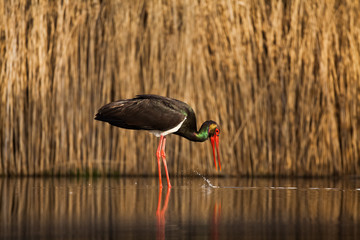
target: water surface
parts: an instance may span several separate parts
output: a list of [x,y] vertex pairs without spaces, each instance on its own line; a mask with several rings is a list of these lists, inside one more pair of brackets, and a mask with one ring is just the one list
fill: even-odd
[[360,181],[355,179],[328,180],[324,179],[264,179],[204,178],[200,176],[193,178],[171,178],[173,186],[170,191],[165,187],[159,191],[157,178],[96,178],[92,179],[78,178],[0,178],[0,239],[285,239],[360,239]]

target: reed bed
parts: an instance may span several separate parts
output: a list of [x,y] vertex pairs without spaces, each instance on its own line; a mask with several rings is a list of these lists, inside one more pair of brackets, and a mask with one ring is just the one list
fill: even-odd
[[[155,151],[158,140],[146,132],[120,130],[93,120],[96,110],[104,104],[117,99],[130,98],[142,93],[152,93],[180,99],[190,104],[196,112],[199,123],[211,119],[220,123],[222,129],[220,142],[223,167],[222,175],[318,176],[360,174],[360,141],[359,123],[360,109],[360,2],[353,0],[338,1],[302,0],[286,1],[271,0],[241,1],[176,1],[31,1],[20,0],[0,2],[0,175],[80,174],[156,175]],[[170,175],[193,174],[194,169],[206,174],[218,174],[212,167],[210,144],[191,143],[176,136],[168,137],[167,153]]]

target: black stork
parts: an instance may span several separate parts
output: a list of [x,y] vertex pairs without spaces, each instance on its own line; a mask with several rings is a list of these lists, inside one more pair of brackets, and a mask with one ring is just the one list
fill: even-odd
[[219,143],[219,137],[220,129],[218,124],[213,121],[205,121],[197,132],[196,117],[192,108],[184,102],[171,98],[155,95],[146,94],[148,95],[137,95],[135,98],[115,101],[102,106],[98,111],[95,117],[96,120],[107,122],[110,124],[121,128],[137,130],[148,130],[160,139],[156,154],[159,174],[159,184],[162,189],[161,170],[161,165],[160,158],[162,158],[166,174],[168,187],[171,188],[167,167],[165,151],[166,136],[172,133],[183,137],[191,141],[202,142],[210,138],[212,146],[215,167],[216,169],[215,144],[217,152],[219,169],[221,170],[219,151],[218,147]]

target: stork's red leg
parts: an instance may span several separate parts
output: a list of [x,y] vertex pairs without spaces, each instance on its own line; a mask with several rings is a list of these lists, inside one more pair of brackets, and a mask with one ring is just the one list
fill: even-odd
[[159,177],[159,187],[162,188],[163,186],[162,187],[161,171],[161,164],[160,160],[161,156],[162,143],[164,138],[164,136],[161,136],[160,139],[156,154],[157,158],[158,169]]
[[166,158],[165,149],[166,139],[166,135],[163,139],[162,147],[161,150],[161,154],[165,170],[167,179],[168,188],[171,188],[171,184],[170,183],[168,171],[167,167]]

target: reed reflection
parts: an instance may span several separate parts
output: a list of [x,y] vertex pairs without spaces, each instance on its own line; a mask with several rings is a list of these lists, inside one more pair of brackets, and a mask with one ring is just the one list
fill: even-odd
[[173,238],[186,239],[190,236],[215,239],[232,238],[249,238],[262,239],[282,236],[291,239],[307,239],[311,236],[322,236],[328,239],[354,239],[354,236],[360,236],[360,185],[356,180],[348,181],[248,179],[213,179],[212,184],[228,188],[213,189],[205,186],[203,179],[174,179],[172,190],[159,190],[156,178],[100,178],[96,179],[40,178],[0,178],[0,239],[22,239],[26,238],[43,239],[61,238],[66,239],[110,239],[114,238],[133,239],[158,239]]

